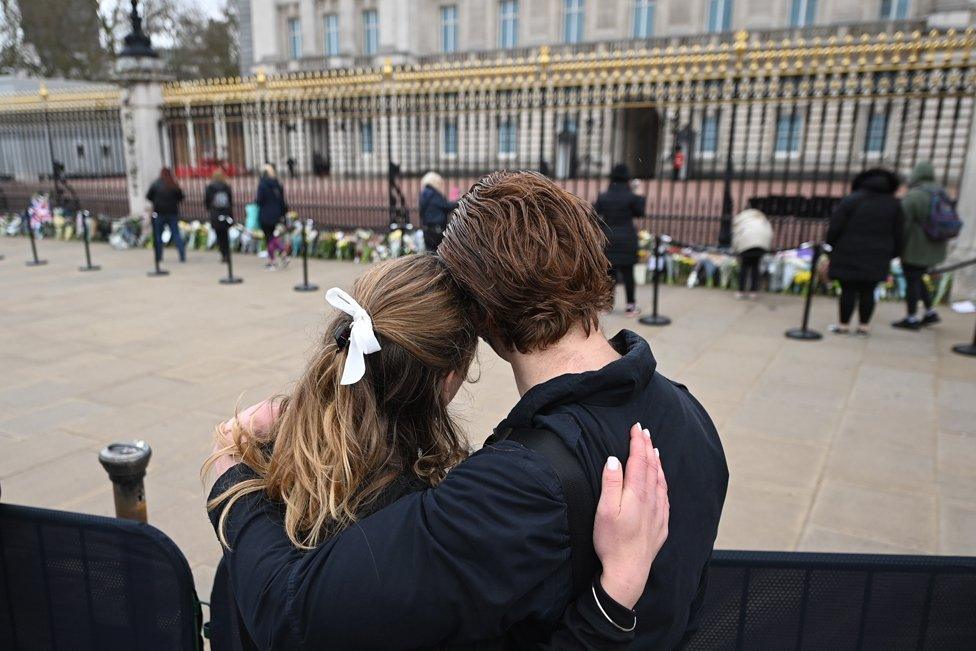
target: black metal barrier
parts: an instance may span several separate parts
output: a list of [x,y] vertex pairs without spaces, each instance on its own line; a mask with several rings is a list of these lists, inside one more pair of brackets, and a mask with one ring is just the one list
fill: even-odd
[[227,269],[227,276],[219,280],[220,284],[230,285],[241,284],[244,280],[239,277],[235,277],[233,272],[232,251],[232,247],[230,244],[230,230],[234,221],[232,215],[220,215],[217,220],[226,225],[227,233],[226,259]]
[[[816,331],[809,329],[809,321],[813,295],[817,282],[817,268],[819,260],[825,246],[818,243],[813,245],[813,254],[811,263],[810,278],[806,289],[802,322],[800,328],[789,329],[785,334],[786,337],[798,340],[818,340],[822,338],[822,334]],[[799,248],[806,248],[812,245],[806,243]]]
[[303,280],[302,283],[295,286],[294,290],[298,292],[313,292],[318,290],[318,286],[314,284],[310,284],[308,280],[308,253],[307,230],[307,219],[302,218],[301,232]]
[[663,326],[671,324],[671,318],[659,314],[659,286],[660,282],[662,246],[666,246],[671,242],[671,238],[666,235],[661,236],[655,236],[653,245],[654,251],[653,259],[654,261],[654,267],[652,280],[653,284],[652,314],[639,318],[641,324],[653,326]]
[[82,221],[82,230],[86,263],[85,266],[79,267],[79,271],[96,271],[100,269],[100,266],[92,264],[90,249],[90,236],[88,224],[88,220],[90,216],[90,212],[86,210],[79,213]]
[[870,650],[975,649],[976,641],[976,557],[956,557],[735,551],[715,551],[710,566],[706,593],[699,619],[699,627],[684,648],[692,650],[773,649],[866,649]]
[[24,212],[24,217],[29,237],[32,256],[32,259],[26,262],[26,266],[41,266],[47,264],[47,260],[38,259],[38,255],[34,231],[32,227],[32,217],[29,210]]
[[[159,218],[158,214],[153,211],[150,222],[151,234],[153,244],[152,248],[154,256],[154,269],[146,274],[150,277],[157,277],[169,275],[169,271],[160,268],[160,260],[162,256],[161,244],[161,235],[162,229],[157,227],[157,222]],[[160,232],[160,237],[157,237],[157,232]]]

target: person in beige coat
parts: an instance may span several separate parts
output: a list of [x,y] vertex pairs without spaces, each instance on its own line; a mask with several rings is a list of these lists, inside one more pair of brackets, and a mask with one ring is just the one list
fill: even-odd
[[772,247],[773,229],[765,214],[759,210],[750,208],[739,213],[732,220],[732,246],[739,259],[739,287],[735,297],[739,299],[744,298],[748,281],[748,296],[752,301],[757,298],[760,276],[760,263],[763,257]]

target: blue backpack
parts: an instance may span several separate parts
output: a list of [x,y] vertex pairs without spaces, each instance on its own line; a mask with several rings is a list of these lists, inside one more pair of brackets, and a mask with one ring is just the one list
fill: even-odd
[[940,242],[949,240],[958,236],[962,227],[962,222],[959,217],[956,207],[956,202],[950,199],[943,189],[932,190],[929,214],[922,224],[923,230],[930,241]]

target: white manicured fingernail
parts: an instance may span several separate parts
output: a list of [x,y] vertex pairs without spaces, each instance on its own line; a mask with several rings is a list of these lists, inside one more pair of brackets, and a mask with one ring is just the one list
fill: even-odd
[[610,456],[607,461],[607,468],[612,471],[620,470],[620,462],[618,458],[614,456]]
[[655,455],[659,458],[660,456],[660,452],[658,448],[654,448],[654,451]]
[[639,429],[643,430],[644,429],[638,421],[636,424],[636,425]]
[[650,439],[650,433],[648,429],[644,429],[643,431],[646,438]]

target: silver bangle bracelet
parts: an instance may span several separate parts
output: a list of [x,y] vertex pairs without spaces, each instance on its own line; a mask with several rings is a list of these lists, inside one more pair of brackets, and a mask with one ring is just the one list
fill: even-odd
[[599,599],[595,590],[595,584],[591,584],[591,590],[595,601],[600,611],[607,620],[616,627],[623,632],[634,632],[637,622],[635,615],[633,624],[630,628],[625,628],[616,623],[607,613],[604,609]]

